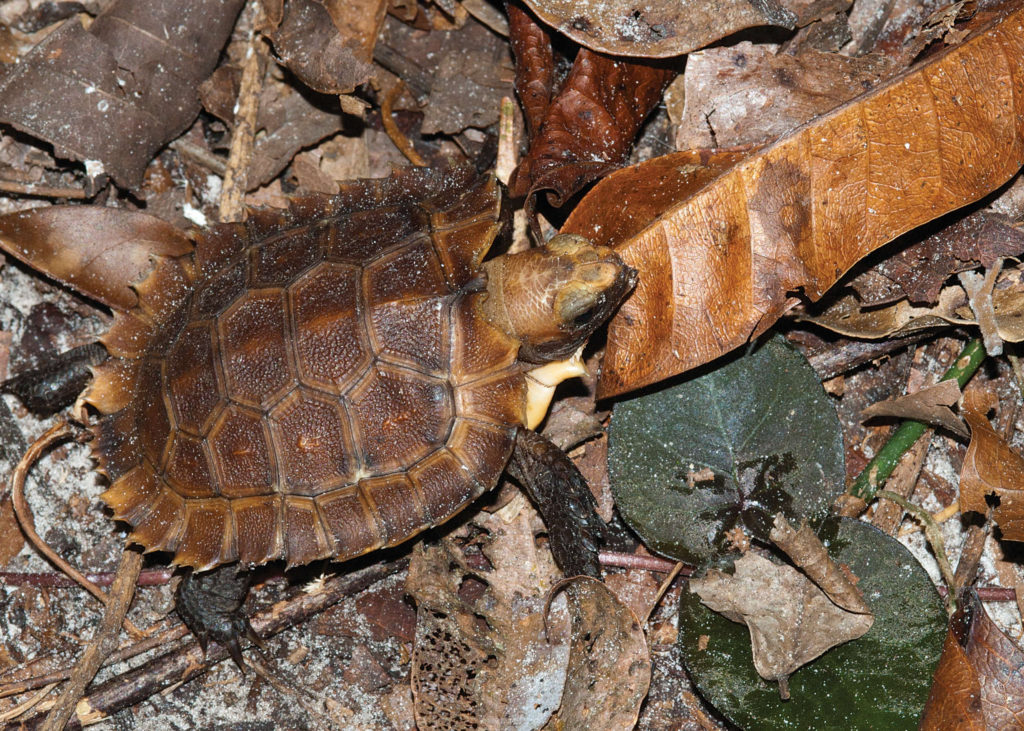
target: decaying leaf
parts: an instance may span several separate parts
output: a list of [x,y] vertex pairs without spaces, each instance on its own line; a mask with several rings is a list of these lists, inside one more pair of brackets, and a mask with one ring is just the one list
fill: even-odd
[[675,200],[652,219],[632,218],[614,230],[631,229],[629,238],[610,239],[605,230],[613,220],[630,217],[630,208],[651,189],[646,162],[614,174],[594,188],[574,211],[562,229],[614,245],[627,263],[639,270],[641,284],[612,319],[598,395],[610,396],[660,380],[715,358],[767,328],[794,303],[786,294],[799,288],[816,300],[861,257],[910,229],[988,193],[1019,170],[1024,159],[1024,11],[1016,7],[979,22],[981,27],[964,43],[937,54],[884,85],[806,125],[759,152],[749,155],[688,197]]
[[636,725],[642,703],[647,694],[651,677],[651,661],[644,632],[632,610],[618,599],[604,583],[589,577],[579,576],[565,580],[562,591],[567,595],[571,622],[571,643],[566,683],[561,706],[545,729],[628,731]]
[[527,4],[546,22],[582,45],[597,52],[636,57],[666,57],[683,55],[745,28],[768,25],[789,28],[805,25],[831,12],[844,10],[851,4],[845,0],[818,2],[803,0],[758,0],[717,0],[711,2],[668,0],[613,0],[602,2],[579,2],[575,0],[526,0]]
[[990,425],[985,415],[987,407],[981,403],[981,397],[970,390],[963,400],[963,415],[971,429],[971,438],[960,475],[960,512],[974,511],[985,515],[989,509],[988,495],[996,495],[999,503],[992,508],[992,519],[998,524],[1005,539],[1019,541],[1024,540],[1024,461]]
[[853,613],[869,615],[871,612],[862,595],[848,575],[832,560],[822,542],[806,522],[802,523],[799,530],[793,529],[782,514],[777,514],[770,535],[771,540],[789,557],[791,561],[819,587],[831,601],[841,608]]
[[491,571],[472,571],[447,539],[439,545],[416,549],[406,586],[418,605],[417,639],[414,647],[412,677],[417,720],[420,729],[447,729],[460,722],[492,728],[540,729],[560,703],[570,651],[564,601],[555,607],[545,639],[544,598],[559,573],[548,552],[536,548],[532,526],[535,514],[521,496],[500,511],[483,519],[494,539],[484,550],[493,567]]
[[986,352],[990,356],[998,356],[1002,354],[1003,343],[998,331],[998,327],[993,298],[993,290],[1002,265],[1001,260],[983,275],[979,272],[971,271],[961,272],[958,278],[968,297],[968,304],[981,331]]
[[288,0],[283,5],[283,14],[268,34],[279,56],[292,72],[311,88],[322,93],[345,94],[352,91],[374,73],[370,62],[375,41],[389,4],[384,0]]
[[871,615],[846,610],[837,605],[817,586],[797,570],[787,565],[775,563],[754,553],[747,553],[735,562],[735,572],[732,576],[716,570],[709,570],[705,578],[690,581],[690,588],[706,606],[735,622],[747,625],[750,632],[754,662],[759,675],[768,680],[778,680],[784,698],[788,695],[786,681],[793,672],[833,647],[861,636],[869,630],[874,620]]
[[970,434],[961,420],[952,412],[951,407],[959,401],[961,394],[959,385],[955,379],[948,379],[926,387],[914,393],[876,403],[863,410],[862,417],[866,419],[882,416],[889,416],[918,421],[936,426],[941,426],[958,435],[966,437]]
[[[642,122],[660,99],[663,90],[676,72],[672,67],[604,56],[584,48],[579,51],[560,90],[553,89],[554,74],[546,68],[555,62],[540,38],[542,31],[529,13],[521,12],[510,25],[510,33],[527,33],[527,41],[512,40],[516,59],[516,87],[524,97],[532,130],[530,148],[508,183],[512,196],[528,196],[539,190],[550,190],[549,199],[556,207],[585,185],[621,165]],[[551,100],[541,113],[541,107],[545,99]]]
[[54,145],[57,156],[85,162],[92,177],[107,171],[119,184],[130,187],[140,184],[146,165],[162,146],[179,135],[195,118],[200,108],[196,87],[212,72],[244,1],[240,0],[184,0],[178,3],[141,3],[130,0],[117,0],[86,29],[76,17],[68,20],[0,78],[0,120]]
[[920,728],[924,731],[938,731],[946,729],[968,730],[1024,728],[1024,652],[989,617],[976,592],[970,589],[965,593],[960,607],[950,620],[948,633]]
[[1001,257],[1014,256],[1024,252],[1024,232],[1007,216],[985,210],[973,213],[931,235],[900,250],[850,281],[849,286],[856,291],[860,304],[865,307],[887,304],[904,298],[914,305],[932,304],[937,301],[943,284],[950,275],[981,266],[988,269]]
[[778,46],[745,41],[735,45],[706,49],[689,55],[686,65],[683,116],[676,130],[675,146],[681,150],[763,144],[863,93],[898,70],[890,59],[879,56],[848,57],[840,54],[811,51],[796,55],[778,52]]
[[191,251],[191,240],[175,227],[153,216],[121,209],[87,206],[53,206],[0,215],[0,249],[52,277],[114,309],[128,310],[136,305],[137,296],[131,285],[138,283],[152,269],[154,256],[179,256]]

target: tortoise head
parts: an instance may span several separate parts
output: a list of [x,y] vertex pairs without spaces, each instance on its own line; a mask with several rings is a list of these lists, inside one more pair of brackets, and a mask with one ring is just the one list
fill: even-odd
[[637,272],[626,265],[614,251],[606,247],[593,245],[585,238],[571,234],[559,234],[543,246],[499,257],[486,263],[488,296],[483,304],[484,314],[492,322],[521,343],[519,354],[522,360],[539,363],[565,358],[579,347],[611,314],[636,283]]

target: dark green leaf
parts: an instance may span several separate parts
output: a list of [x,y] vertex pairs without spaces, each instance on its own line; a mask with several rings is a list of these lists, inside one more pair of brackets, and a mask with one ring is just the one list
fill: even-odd
[[[715,370],[662,391],[616,404],[610,429],[609,466],[612,488],[621,514],[649,547],[678,559],[700,564],[727,551],[724,533],[740,524],[755,537],[767,542],[773,514],[781,511],[794,525],[804,518],[816,523],[824,518],[835,496],[842,490],[844,475],[842,438],[837,416],[817,378],[803,357],[778,336],[755,352],[736,359]],[[713,472],[713,478],[693,480],[691,475],[706,468]]]
[[[790,701],[780,700],[777,684],[762,680],[754,671],[748,629],[704,607],[697,596],[684,590],[680,604],[680,623],[678,641],[691,676],[703,696],[736,725],[746,729],[842,729],[846,731],[915,729],[927,698],[932,677],[941,652],[947,620],[940,597],[919,562],[897,541],[864,522],[846,519],[839,522],[827,520],[820,532],[832,558],[849,566],[876,618],[872,628],[861,638],[828,651],[812,663],[796,671],[789,679]],[[706,649],[700,649],[701,637],[706,637]]]

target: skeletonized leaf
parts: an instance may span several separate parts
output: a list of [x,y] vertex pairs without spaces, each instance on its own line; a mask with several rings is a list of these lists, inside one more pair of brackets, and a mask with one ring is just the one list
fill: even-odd
[[612,396],[668,377],[716,358],[765,329],[794,304],[787,293],[800,289],[816,300],[860,258],[904,232],[985,195],[1020,170],[1024,156],[1024,13],[1016,3],[999,13],[978,18],[979,29],[963,43],[935,55],[887,83],[805,125],[765,149],[747,156],[696,192],[671,202],[629,239],[610,239],[604,229],[652,190],[645,162],[614,174],[595,187],[574,211],[562,229],[615,246],[625,261],[639,270],[641,284],[612,321],[598,395]]
[[959,385],[955,379],[949,379],[926,387],[914,393],[872,404],[862,411],[862,418],[867,419],[880,416],[890,416],[918,421],[929,424],[943,427],[958,435],[966,437],[970,434],[961,420],[952,412],[951,407],[959,401],[961,394]]
[[178,256],[191,252],[192,244],[188,237],[169,223],[150,215],[126,210],[92,206],[55,206],[17,212],[0,216],[0,249],[51,277],[114,309],[127,310],[135,305],[137,296],[130,286],[139,282],[152,269],[154,256]]

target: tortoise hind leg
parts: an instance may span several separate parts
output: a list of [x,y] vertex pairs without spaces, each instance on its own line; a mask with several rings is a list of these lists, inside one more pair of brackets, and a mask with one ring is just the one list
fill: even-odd
[[596,513],[596,503],[584,477],[565,453],[550,441],[536,432],[520,428],[508,470],[509,474],[525,488],[538,509],[548,530],[550,545],[555,561],[567,576],[584,575],[600,578],[600,568],[598,558],[598,543],[605,536],[606,526]]
[[241,650],[240,639],[244,636],[262,649],[263,643],[241,611],[252,581],[252,572],[239,569],[237,565],[232,564],[198,574],[190,570],[183,577],[176,591],[175,600],[176,609],[182,620],[194,634],[205,653],[210,638],[225,648],[244,674],[245,666]]
[[107,351],[99,342],[93,342],[51,357],[39,367],[20,372],[0,384],[0,391],[13,394],[18,397],[27,408],[37,414],[46,415],[59,411],[73,403],[92,377],[90,366],[100,365],[107,357]]

